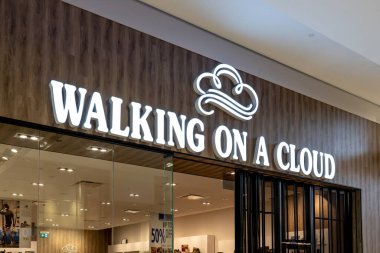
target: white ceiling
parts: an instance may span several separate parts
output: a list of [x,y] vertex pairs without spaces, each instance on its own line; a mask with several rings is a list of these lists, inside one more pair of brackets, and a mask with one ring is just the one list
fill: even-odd
[[304,1],[298,0],[286,1],[264,0],[194,0],[190,1],[168,0],[141,0],[143,2],[229,40],[337,87],[380,106],[380,34],[377,29],[380,24],[380,2],[367,0],[361,1]]

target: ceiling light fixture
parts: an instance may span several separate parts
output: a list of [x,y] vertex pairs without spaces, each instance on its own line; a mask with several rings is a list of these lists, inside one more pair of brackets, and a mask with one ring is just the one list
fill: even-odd
[[61,216],[64,217],[68,217],[69,215],[70,214],[66,214],[62,213]]
[[202,204],[208,206],[212,204],[209,202],[203,202]]
[[178,198],[185,198],[189,200],[199,200],[207,198],[204,196],[193,194],[189,194],[187,195],[181,196]]
[[64,172],[71,173],[75,172],[75,170],[71,168],[61,167],[60,167],[57,169],[61,172]]
[[39,183],[33,182],[32,185],[34,186],[38,186],[42,187],[45,185],[43,183]]
[[131,220],[127,218],[123,218],[122,220],[128,222]]
[[18,153],[18,150],[16,148],[12,148],[11,151],[13,153]]
[[87,212],[88,210],[89,209],[81,208],[80,211],[82,211]]
[[135,193],[130,193],[129,196],[133,198],[137,198],[141,196],[140,195]]
[[142,212],[140,210],[136,210],[128,209],[129,210],[124,210],[124,212],[134,214]]
[[106,153],[111,151],[111,149],[103,147],[95,146],[90,146],[85,149],[88,150],[96,152]]
[[172,187],[176,186],[176,183],[172,182],[174,183],[168,183],[170,182],[166,183],[166,186],[174,186]]
[[12,197],[13,196],[23,197],[24,195],[21,193],[12,193]]
[[95,227],[91,225],[89,225],[88,228],[90,229],[94,229]]
[[105,222],[105,225],[110,226],[112,224],[109,222]]
[[34,141],[42,140],[44,138],[35,135],[20,133],[16,133],[14,136],[14,137],[26,140],[27,139]]
[[2,160],[7,161],[9,160],[9,158],[5,156],[2,156]]

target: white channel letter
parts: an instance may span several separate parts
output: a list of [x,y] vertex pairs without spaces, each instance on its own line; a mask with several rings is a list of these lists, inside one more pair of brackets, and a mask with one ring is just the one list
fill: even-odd
[[[336,169],[335,165],[335,161],[333,156],[329,154],[324,154],[325,158],[325,176],[323,176],[327,179],[333,179],[335,176]],[[330,166],[331,164],[331,168]]]
[[242,162],[248,161],[247,160],[247,144],[246,146],[247,140],[246,142],[247,136],[247,132],[242,132],[240,135],[240,132],[236,129],[232,129],[233,137],[233,152],[232,159],[234,160],[238,160]]
[[290,161],[290,171],[295,172],[300,172],[300,165],[296,165],[296,146],[293,144],[289,144],[290,151],[289,152],[288,157],[288,161]]
[[124,101],[120,98],[114,97],[113,96],[109,99],[110,111],[110,134],[117,136],[126,137],[130,136],[129,135],[130,128],[127,125],[122,131],[121,126],[121,107]]
[[90,98],[90,102],[88,107],[85,121],[83,125],[83,128],[90,130],[92,128],[91,121],[92,119],[96,120],[96,126],[95,130],[98,132],[108,133],[107,121],[106,118],[102,101],[101,94],[97,92],[94,92]]
[[[324,170],[324,165],[323,160],[324,154],[321,152],[319,152],[314,150],[312,151],[313,157],[313,169],[314,175],[318,178],[322,177]],[[318,169],[318,164],[320,165],[320,169]],[[319,157],[320,159],[320,160],[318,159]]]
[[285,142],[281,142],[275,146],[274,153],[275,156],[274,159],[276,167],[285,171],[289,169],[290,167],[290,162],[284,163],[283,158],[283,153],[284,153],[288,154],[290,150],[289,145]]
[[[297,160],[300,166],[301,170],[302,173],[307,176],[311,174],[313,167],[313,161],[311,151],[307,148],[303,148],[302,150],[298,152],[297,156]],[[307,162],[305,160],[306,158]]]
[[156,109],[153,113],[155,118],[155,130],[154,128],[155,134],[155,138],[154,143],[160,145],[165,145],[165,128],[164,130],[165,124],[165,111],[160,109]]
[[265,166],[269,166],[269,161],[266,144],[265,138],[262,136],[260,136],[256,141],[254,153],[254,164]]
[[[68,119],[70,126],[75,127],[79,126],[81,122],[84,107],[85,97],[87,90],[83,88],[78,89],[74,86],[69,84],[62,85],[64,83],[53,80],[51,80],[49,84],[51,97],[53,106],[53,110],[55,121],[60,124],[66,123],[67,119]],[[79,103],[77,100],[78,97]],[[65,102],[64,99],[65,96]]]
[[[147,119],[152,110],[152,107],[147,105],[145,106],[144,107],[143,115],[141,115],[141,110],[142,106],[140,103],[132,102],[129,104],[130,114],[130,121],[131,133],[130,138],[137,140],[142,140],[148,142],[153,142],[153,138],[148,124]],[[141,136],[141,129],[143,133],[143,136]]]
[[[214,130],[212,138],[212,144],[215,155],[220,158],[226,158],[230,156],[232,151],[232,136],[229,130],[226,126],[222,125],[220,126]],[[224,142],[224,149],[222,146],[222,135],[226,136],[225,137]]]
[[[202,152],[205,148],[205,138],[203,134],[200,134],[204,132],[204,123],[200,120],[196,118],[192,118],[188,123],[187,125],[186,134],[187,144],[186,142],[186,147],[189,151],[193,153],[197,153]],[[195,127],[200,133],[194,133],[195,131]]]
[[180,115],[181,124],[179,121],[177,115],[173,112],[167,112],[168,125],[167,128],[167,143],[168,145],[174,147],[175,145],[178,149],[182,149],[185,148],[186,127],[186,116],[182,115]]

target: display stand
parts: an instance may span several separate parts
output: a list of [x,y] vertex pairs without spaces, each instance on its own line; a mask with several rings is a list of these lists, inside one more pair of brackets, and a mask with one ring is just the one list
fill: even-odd
[[174,249],[180,249],[181,251],[181,246],[184,245],[188,245],[190,252],[192,252],[194,247],[199,248],[201,253],[215,253],[215,236],[213,235],[199,235],[201,236],[180,237],[174,239]]

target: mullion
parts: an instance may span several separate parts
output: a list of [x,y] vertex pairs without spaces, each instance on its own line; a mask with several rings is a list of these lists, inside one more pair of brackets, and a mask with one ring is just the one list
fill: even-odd
[[297,186],[296,182],[293,186],[294,200],[294,207],[293,205],[294,211],[294,217],[293,215],[294,221],[294,233],[295,241],[298,241],[298,193]]
[[[321,253],[324,253],[324,237],[322,232],[324,228],[324,224],[323,220],[319,220],[320,224],[320,245]],[[320,215],[323,219],[324,215],[323,208],[323,189],[321,186],[320,191],[320,200],[319,198],[320,204]]]
[[327,200],[328,206],[328,213],[329,211],[328,218],[328,223],[329,229],[328,233],[329,239],[329,252],[332,253],[333,251],[333,247],[332,232],[333,234],[332,227],[332,206],[331,189],[329,189],[328,192],[328,202]]
[[261,225],[262,223],[262,253],[265,253],[265,182],[266,182],[264,178],[262,178],[261,191],[261,195],[262,215],[261,213],[262,220]]

